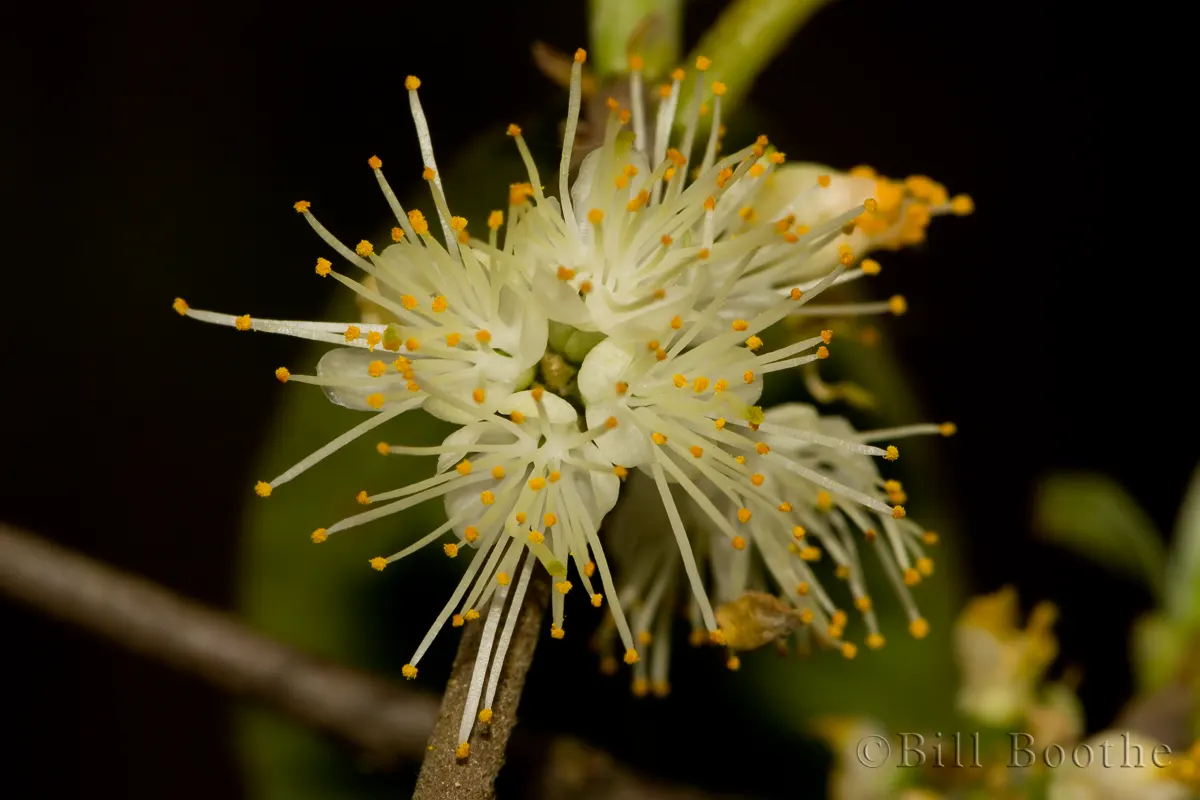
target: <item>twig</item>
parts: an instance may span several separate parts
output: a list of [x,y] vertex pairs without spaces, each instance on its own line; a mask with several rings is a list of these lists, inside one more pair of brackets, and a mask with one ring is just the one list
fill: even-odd
[[550,588],[548,573],[537,565],[530,581],[504,662],[495,700],[492,705],[493,717],[485,733],[472,738],[469,758],[460,761],[455,754],[459,729],[482,632],[482,625],[472,625],[462,637],[429,747],[417,781],[414,800],[491,800],[494,796],[494,783],[505,759],[508,742],[516,722],[516,712],[525,681],[540,634]]
[[395,688],[386,681],[308,655],[258,634],[223,615],[187,601],[158,586],[0,523],[0,591],[54,616],[79,625],[138,652],[164,662],[235,694],[281,710],[362,750],[370,764],[384,767],[421,751],[435,716],[435,699]]
[[[433,698],[396,687],[382,679],[320,659],[261,635],[218,612],[204,608],[149,582],[0,522],[0,593],[238,695],[258,702],[364,751],[373,766],[384,767],[424,754],[434,722],[433,753],[452,759],[464,686],[460,685],[478,642],[480,625],[466,631],[440,716]],[[645,780],[596,749],[570,738],[541,739],[518,732],[509,756],[513,774],[533,798],[559,798],[567,788],[577,800],[599,800],[606,797],[627,800],[710,800],[716,797],[698,789],[667,786]],[[535,604],[535,613],[523,612],[514,634],[497,696],[490,737],[475,736],[469,763],[487,779],[458,777],[477,773],[455,772],[431,757],[421,774],[456,776],[461,784],[490,788],[505,756],[504,747],[516,722],[515,710],[538,637],[548,591],[544,575],[530,586],[525,602]],[[451,783],[455,791],[429,797],[491,797],[487,794],[470,795]]]

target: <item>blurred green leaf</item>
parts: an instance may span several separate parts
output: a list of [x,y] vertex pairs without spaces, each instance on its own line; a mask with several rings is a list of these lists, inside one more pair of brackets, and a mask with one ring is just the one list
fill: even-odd
[[1102,475],[1083,473],[1073,474],[1063,473],[1044,479],[1035,496],[1033,526],[1036,534],[1114,571],[1139,580],[1161,600],[1166,563],[1164,547],[1152,521],[1134,499],[1116,481]]
[[1179,623],[1193,629],[1200,628],[1200,467],[1194,474],[1180,509],[1175,531],[1164,587],[1164,606],[1167,613]]
[[[729,86],[721,104],[726,111],[731,110],[743,101],[755,79],[782,50],[801,25],[830,0],[736,0],[726,8],[717,21],[704,35],[688,59],[687,66],[692,67],[697,57],[702,55],[712,59],[711,77],[725,82]],[[681,96],[689,98],[695,73],[691,72]]]
[[679,62],[683,32],[682,0],[591,0],[589,7],[590,62],[597,77],[602,81],[611,76],[627,73],[627,56],[635,52],[643,57],[645,74],[651,80],[665,73]]
[[1151,612],[1139,618],[1133,626],[1131,642],[1131,659],[1139,694],[1150,693],[1162,688],[1177,679],[1187,651],[1187,636],[1177,623],[1158,612]]

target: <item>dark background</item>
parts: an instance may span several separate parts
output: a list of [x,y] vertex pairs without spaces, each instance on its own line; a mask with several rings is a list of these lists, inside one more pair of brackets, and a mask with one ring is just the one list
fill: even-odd
[[[322,221],[336,231],[383,219],[361,161],[401,140],[416,164],[401,79],[414,71],[442,89],[422,94],[443,162],[480,129],[562,107],[562,93],[537,73],[527,53],[534,38],[568,51],[587,41],[582,3],[481,4],[185,2],[114,2],[86,9],[46,5],[5,11],[4,132],[4,242],[0,516],[213,605],[233,608],[237,525],[255,442],[279,397],[263,368],[294,361],[297,344],[259,338],[252,349],[199,325],[179,324],[168,303],[177,294],[275,317],[314,318],[325,304],[327,287],[293,279],[293,264],[311,262],[312,240],[289,207],[297,198],[324,199]],[[965,550],[977,590],[1015,582],[1026,599],[1049,597],[1062,607],[1063,662],[1086,666],[1082,696],[1093,730],[1112,719],[1130,688],[1125,646],[1129,621],[1150,601],[1143,591],[1030,539],[1028,498],[1039,474],[1066,466],[1101,470],[1123,482],[1167,531],[1200,448],[1195,402],[1187,269],[1173,267],[1174,243],[1155,239],[1187,221],[1186,186],[1160,209],[1149,181],[1161,155],[1124,137],[1125,124],[1143,114],[1126,65],[1085,13],[1066,21],[1007,4],[842,0],[821,13],[757,83],[752,97],[789,153],[843,168],[865,161],[890,174],[925,173],[977,198],[976,216],[935,224],[930,249],[881,277],[884,293],[903,289],[913,310],[892,330],[924,409],[957,420],[961,433],[947,450],[952,495],[971,521]],[[239,797],[224,699],[200,685],[0,600],[4,672],[0,760],[8,781],[28,781],[46,795]],[[689,45],[723,5],[698,1],[687,8]],[[1120,52],[1136,45],[1137,33],[1124,31]]]

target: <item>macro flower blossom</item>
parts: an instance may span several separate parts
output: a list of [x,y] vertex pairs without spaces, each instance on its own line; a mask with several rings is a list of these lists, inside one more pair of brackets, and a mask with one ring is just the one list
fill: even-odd
[[[318,385],[332,402],[371,415],[254,491],[266,498],[326,457],[393,419],[418,409],[459,426],[440,446],[378,444],[380,455],[436,456],[434,475],[409,485],[358,495],[366,510],[312,531],[315,543],[432,500],[444,504],[447,520],[400,551],[369,562],[377,571],[437,542],[448,557],[469,556],[461,580],[401,673],[411,679],[439,631],[483,619],[483,634],[463,713],[457,754],[465,759],[474,725],[487,722],[517,615],[538,563],[552,576],[551,636],[564,637],[567,601],[601,608],[638,685],[665,684],[667,636],[657,636],[649,665],[642,658],[653,624],[662,630],[676,589],[685,587],[696,633],[703,639],[741,651],[805,627],[852,657],[854,645],[842,638],[848,617],[809,566],[826,551],[866,621],[868,646],[883,645],[852,541],[860,535],[875,549],[919,639],[928,630],[907,590],[933,569],[921,547],[934,537],[906,518],[900,485],[882,478],[875,463],[899,458],[893,438],[954,431],[948,423],[860,433],[803,405],[764,410],[757,404],[767,375],[828,358],[831,330],[775,349],[764,348],[762,333],[790,316],[902,312],[903,299],[836,307],[809,305],[827,288],[879,270],[863,253],[918,242],[934,214],[969,212],[970,202],[923,178],[897,183],[863,172],[837,176],[806,166],[791,168],[764,138],[728,155],[720,155],[722,83],[701,81],[679,117],[682,69],[661,90],[653,126],[643,100],[640,58],[632,58],[632,107],[611,103],[603,145],[585,157],[572,183],[571,161],[580,114],[582,49],[574,61],[556,198],[545,195],[537,167],[517,125],[508,129],[527,167],[529,183],[510,185],[508,208],[489,214],[486,239],[468,233],[469,221],[453,214],[441,182],[415,76],[405,82],[434,211],[402,208],[375,155],[367,160],[397,221],[386,248],[364,239],[350,248],[319,222],[307,201],[294,207],[351,272],[320,256],[313,271],[355,292],[363,318],[344,322],[273,320],[193,309],[180,298],[173,305],[179,314],[243,331],[274,332],[333,345],[310,376],[278,368],[278,381]],[[687,177],[705,97],[711,94],[711,119],[699,166]],[[601,530],[620,498],[643,519]],[[681,118],[685,132],[673,143],[671,130]]]

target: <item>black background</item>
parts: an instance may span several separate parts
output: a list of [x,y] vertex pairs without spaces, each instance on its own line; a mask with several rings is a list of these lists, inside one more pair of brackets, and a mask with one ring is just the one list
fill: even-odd
[[[253,353],[197,325],[178,325],[168,301],[186,287],[265,316],[314,317],[325,303],[324,287],[287,279],[291,265],[311,260],[312,243],[289,207],[299,197],[329,196],[322,219],[334,231],[380,215],[360,162],[411,130],[400,81],[413,71],[444,89],[423,94],[441,154],[452,153],[477,131],[562,106],[562,93],[535,72],[527,48],[537,38],[568,51],[585,41],[585,11],[574,3],[468,4],[112,2],[85,9],[48,5],[5,10],[4,72],[4,214],[2,481],[0,516],[216,606],[232,608],[236,526],[255,440],[278,398],[261,365],[288,362],[296,344],[259,339]],[[1049,597],[1061,604],[1064,661],[1086,665],[1082,694],[1094,728],[1112,719],[1130,686],[1124,651],[1128,623],[1149,601],[1142,590],[1029,540],[1029,497],[1038,475],[1063,466],[1102,470],[1124,482],[1167,530],[1199,451],[1188,267],[1174,265],[1191,210],[1185,182],[1161,195],[1151,183],[1174,157],[1125,133],[1170,121],[1144,100],[1131,53],[1146,42],[1130,29],[1111,37],[1094,28],[1095,10],[1060,8],[1063,19],[1005,3],[842,1],[822,12],[757,83],[751,100],[768,112],[787,151],[843,168],[865,161],[893,175],[921,171],[977,198],[975,217],[936,225],[930,250],[880,278],[886,291],[903,289],[913,309],[893,330],[924,407],[958,422],[961,432],[949,452],[954,498],[975,521],[966,548],[977,589],[1015,582],[1025,598]],[[212,690],[0,600],[4,679],[1,690],[4,779],[39,787],[37,796],[239,797],[225,703]],[[689,45],[715,16],[722,4],[700,1],[687,7]]]

